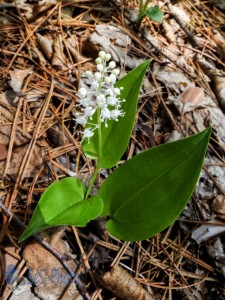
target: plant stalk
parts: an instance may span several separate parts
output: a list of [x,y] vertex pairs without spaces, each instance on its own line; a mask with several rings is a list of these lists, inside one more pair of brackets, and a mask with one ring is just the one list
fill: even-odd
[[93,175],[91,180],[87,191],[85,196],[85,200],[87,199],[90,193],[96,179],[98,172],[100,168],[98,165],[99,164],[97,164]]
[[151,0],[146,0],[144,6],[143,4],[143,0],[139,0],[139,11],[138,18],[136,24],[137,22],[137,27],[139,27],[143,18],[145,15],[146,10],[148,5],[150,1]]

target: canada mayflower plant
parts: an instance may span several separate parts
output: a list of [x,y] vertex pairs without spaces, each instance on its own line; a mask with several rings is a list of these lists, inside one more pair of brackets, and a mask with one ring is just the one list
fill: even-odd
[[[75,120],[76,124],[80,124],[85,128],[83,132],[79,132],[84,134],[83,135],[82,141],[87,138],[88,142],[93,135],[94,135],[94,131],[101,126],[103,122],[105,127],[109,127],[108,126],[107,120],[113,120],[118,121],[118,117],[123,117],[125,113],[121,108],[121,102],[124,102],[126,100],[120,98],[122,87],[118,88],[114,87],[114,85],[120,72],[116,67],[116,63],[114,61],[110,61],[111,57],[110,53],[105,53],[104,51],[100,51],[98,57],[95,61],[98,71],[94,73],[90,71],[86,71],[85,75],[88,80],[90,85],[89,89],[82,87],[78,90],[77,95],[79,98],[79,104],[77,104],[77,107],[82,106],[81,110],[83,114],[76,116]],[[98,113],[98,124],[94,124],[89,121],[96,112]],[[89,127],[85,125],[93,125]]]
[[[210,135],[211,129],[209,128],[198,134],[178,141],[169,143],[143,151],[125,162],[119,166],[118,165],[127,148],[136,119],[139,93],[144,76],[149,66],[150,60],[145,61],[116,82],[119,72],[114,61],[110,61],[112,56],[100,50],[96,63],[97,72],[86,71],[85,75],[88,85],[82,86],[77,93],[79,100],[76,106],[75,120],[77,125],[84,127],[81,143],[81,149],[87,161],[92,160],[90,165],[94,167],[92,178],[87,188],[77,176],[66,177],[54,182],[45,190],[38,203],[28,226],[21,236],[20,241],[48,228],[59,225],[84,226],[91,220],[101,216],[107,219],[106,227],[111,235],[122,240],[135,241],[146,239],[161,231],[171,224],[181,213],[191,196],[199,176]],[[111,169],[107,178],[100,178],[104,181],[95,196],[90,196],[97,177],[102,169]],[[135,139],[140,141],[142,135],[136,130]],[[145,101],[146,107],[151,99]]]

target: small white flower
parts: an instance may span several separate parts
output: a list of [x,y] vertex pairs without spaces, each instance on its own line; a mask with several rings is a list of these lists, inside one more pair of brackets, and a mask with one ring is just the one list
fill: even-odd
[[99,56],[97,59],[96,57],[95,63],[97,64],[101,64],[102,62],[102,60]]
[[116,82],[116,75],[112,74],[110,74],[111,82],[114,83]]
[[119,94],[120,96],[120,89],[118,88],[114,88],[113,91],[114,94],[118,96]]
[[111,59],[111,56],[108,52],[105,56],[105,60],[108,61]]
[[113,96],[109,96],[107,99],[107,104],[113,106],[114,106],[118,103],[118,99],[117,98]]
[[84,116],[85,114],[86,118],[91,117],[93,117],[91,116],[95,113],[96,109],[93,109],[93,108],[89,106],[90,107],[86,107],[84,110]]
[[104,68],[104,66],[103,65],[99,63],[98,65],[97,63],[97,69],[101,72]]
[[99,107],[103,107],[106,103],[106,98],[104,94],[99,94],[101,95],[97,96],[96,100],[97,98],[97,101],[96,101]]
[[99,54],[99,59],[100,57],[103,61],[104,60],[106,55],[105,51],[100,51]]
[[79,124],[83,126],[84,127],[86,125],[87,121],[86,117],[83,115],[81,116],[77,116],[75,120],[77,124]]
[[87,107],[91,105],[91,98],[87,98],[89,97],[85,98],[81,98],[79,101],[79,104],[76,106],[80,106]]
[[94,77],[98,82],[100,80],[102,76],[100,72],[96,72],[95,74],[94,72]]
[[111,82],[111,78],[108,76],[105,77],[105,82],[106,84],[110,84]]
[[90,142],[90,138],[94,135],[93,129],[89,128],[86,128],[83,133],[82,141],[81,141],[82,143],[85,138],[89,139],[88,140],[88,144]]
[[97,91],[99,87],[99,83],[97,81],[93,81],[91,85],[90,89],[93,90]]
[[117,66],[116,65],[115,61],[110,61],[109,66],[108,64],[109,68],[113,69]]
[[77,93],[77,96],[81,98],[87,97],[86,96],[87,94],[87,90],[84,88],[80,88]]
[[93,77],[93,73],[90,71],[86,71],[85,74],[88,79],[92,79]]
[[113,120],[118,121],[118,117],[120,116],[124,116],[125,114],[122,110],[114,109],[116,110],[112,110],[110,113],[110,116]]
[[113,74],[117,76],[119,75],[120,71],[119,69],[114,69],[110,72]]
[[105,107],[101,110],[100,121],[103,122],[105,121],[105,126],[108,127],[107,123],[107,119],[110,119],[111,113],[110,115],[110,110],[106,107]]

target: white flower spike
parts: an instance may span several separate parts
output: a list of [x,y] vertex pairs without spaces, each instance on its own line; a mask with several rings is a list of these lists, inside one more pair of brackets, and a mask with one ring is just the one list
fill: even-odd
[[[108,120],[117,121],[119,117],[123,117],[125,115],[124,111],[120,109],[121,107],[121,103],[125,101],[124,99],[120,99],[121,91],[124,88],[115,88],[114,85],[120,72],[116,67],[116,63],[112,60],[110,62],[111,56],[109,53],[105,53],[105,51],[100,51],[98,57],[95,61],[97,69],[97,72],[93,73],[90,71],[86,71],[85,74],[90,84],[89,90],[82,87],[78,90],[77,95],[79,98],[79,104],[76,106],[81,106],[81,110],[83,114],[76,117],[76,123],[84,127],[88,124],[92,125],[92,126],[85,128],[83,132],[79,131],[79,133],[84,133],[81,142],[83,142],[86,138],[90,143],[90,139],[94,136],[94,132],[97,128],[102,126],[99,125],[103,122],[105,127],[108,127]],[[93,124],[87,121],[92,119],[92,117],[98,109],[100,120],[98,120],[98,124]]]

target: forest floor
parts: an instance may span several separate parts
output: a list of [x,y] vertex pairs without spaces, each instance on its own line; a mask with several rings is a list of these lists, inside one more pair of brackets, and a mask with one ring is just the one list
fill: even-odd
[[[0,294],[2,300],[37,299],[166,299],[170,300],[185,299],[225,299],[225,248],[224,244],[225,194],[225,115],[225,6],[222,1],[185,0],[181,1],[152,1],[149,5],[158,5],[164,13],[163,23],[157,23],[145,17],[138,29],[135,23],[138,12],[138,1],[53,0],[31,1],[22,0],[12,1],[0,1],[0,83],[0,197],[1,201],[0,230]],[[140,93],[136,123],[129,145],[120,163],[149,148],[199,132],[211,125],[213,131],[200,179],[193,195],[183,213],[175,223],[164,231],[145,241],[133,243],[119,241],[100,228],[98,223],[92,223],[85,228],[65,227],[54,228],[42,233],[39,242],[31,238],[21,244],[18,240],[24,228],[28,223],[43,191],[55,180],[76,174],[86,185],[90,180],[94,165],[82,155],[79,133],[74,121],[74,113],[82,72],[95,69],[94,61],[100,50],[110,53],[123,75],[151,57],[152,61],[144,79]],[[98,179],[96,189],[111,171],[103,170]],[[77,275],[72,282],[65,265]],[[50,250],[44,247],[46,242],[50,245]]]

